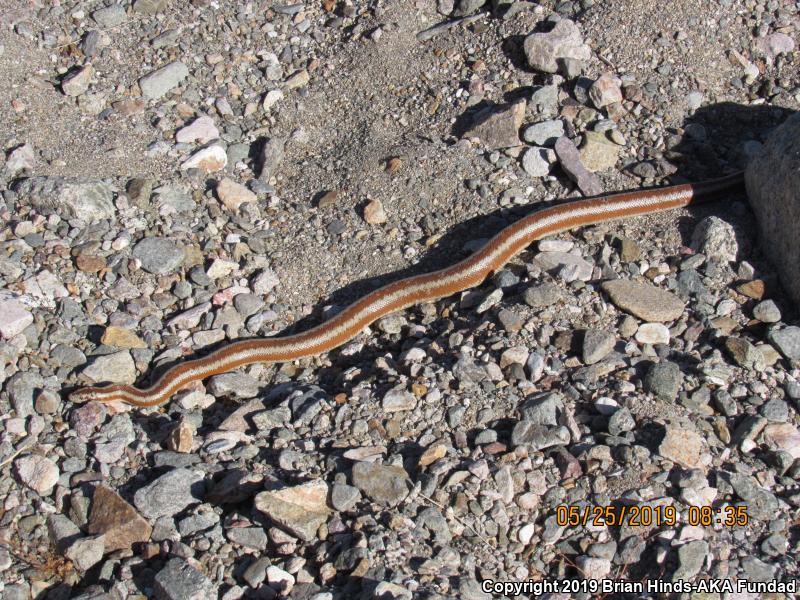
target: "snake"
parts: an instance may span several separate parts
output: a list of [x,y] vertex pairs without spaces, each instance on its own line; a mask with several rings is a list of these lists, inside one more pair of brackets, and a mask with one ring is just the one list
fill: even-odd
[[387,284],[364,295],[327,320],[305,331],[284,336],[247,339],[232,342],[202,357],[184,361],[171,366],[151,386],[139,387],[120,383],[79,388],[68,396],[75,402],[99,401],[105,403],[119,401],[138,407],[151,407],[161,405],[190,383],[255,363],[282,363],[313,356],[332,350],[352,339],[368,326],[382,317],[420,303],[438,300],[479,285],[492,273],[496,272],[534,241],[582,226],[655,213],[710,201],[742,191],[744,187],[743,172],[701,182],[646,188],[569,201],[535,211],[505,227],[469,256],[449,266],[427,273],[410,276]]

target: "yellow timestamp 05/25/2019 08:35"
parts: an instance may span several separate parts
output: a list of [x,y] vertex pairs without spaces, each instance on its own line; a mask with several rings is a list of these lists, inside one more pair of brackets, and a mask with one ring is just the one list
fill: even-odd
[[623,525],[634,526],[672,526],[680,524],[699,526],[709,526],[740,527],[747,526],[749,519],[747,505],[741,504],[715,507],[706,505],[700,506],[690,506],[683,510],[679,510],[673,505],[605,505],[557,505],[556,510],[556,522],[558,526],[619,526]]

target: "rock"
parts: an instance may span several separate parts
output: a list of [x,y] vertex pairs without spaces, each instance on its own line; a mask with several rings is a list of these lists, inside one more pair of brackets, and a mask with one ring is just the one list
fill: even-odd
[[176,133],[175,139],[179,143],[186,143],[190,144],[194,143],[205,144],[211,141],[219,138],[219,132],[215,125],[214,121],[210,116],[204,115],[194,120],[192,123],[181,128]]
[[159,99],[180,84],[189,75],[189,71],[185,64],[180,61],[174,61],[140,78],[139,83],[143,96],[147,99]]
[[176,271],[183,264],[185,257],[185,249],[172,240],[160,237],[148,237],[137,243],[132,252],[133,257],[139,259],[144,270],[157,275],[162,275]]
[[528,143],[538,146],[553,146],[558,138],[564,135],[565,132],[563,120],[559,119],[539,122],[526,127],[523,133],[523,139]]
[[126,15],[125,8],[119,4],[112,4],[111,6],[100,8],[92,12],[92,17],[100,27],[106,29],[115,27],[123,23],[126,19]]
[[754,47],[771,62],[775,58],[781,54],[788,54],[794,51],[795,44],[794,40],[791,36],[781,32],[774,32],[764,36],[756,37],[753,43]]
[[284,95],[280,89],[275,89],[269,91],[266,93],[262,102],[262,108],[265,112],[269,112],[279,101],[283,99]]
[[19,146],[14,149],[9,153],[3,168],[10,176],[14,177],[19,173],[23,171],[32,171],[36,165],[36,157],[34,153],[34,149],[32,145],[27,143]]
[[562,19],[555,24],[551,31],[544,33],[534,33],[527,36],[524,42],[524,50],[528,64],[532,69],[549,73],[557,73],[561,60],[569,58],[587,62],[591,56],[591,49],[584,43],[578,26],[572,21],[568,19]]
[[24,304],[14,299],[0,300],[0,335],[5,339],[10,339],[23,332],[33,321],[33,316]]
[[795,460],[800,458],[800,430],[790,423],[772,423],[763,428],[762,437],[767,446],[773,449],[788,452]]
[[265,141],[262,146],[259,156],[256,170],[258,173],[258,179],[266,183],[275,175],[283,159],[285,151],[285,140],[280,138],[273,137]]
[[619,82],[616,78],[609,74],[603,74],[593,83],[589,89],[589,96],[596,108],[604,108],[610,104],[622,102],[623,98]]
[[105,536],[101,535],[93,536],[83,537],[72,543],[65,553],[65,555],[76,567],[81,572],[85,572],[102,560],[105,550]]
[[616,164],[619,154],[620,147],[609,139],[605,133],[592,131],[588,131],[584,133],[584,140],[580,150],[580,161],[589,171],[593,172],[603,171],[613,168]]
[[547,282],[540,284],[532,285],[525,290],[523,297],[525,303],[534,308],[544,308],[558,302],[562,297],[562,291],[560,287],[552,283]]
[[234,527],[227,529],[226,536],[228,540],[243,547],[257,550],[262,552],[266,550],[268,543],[268,538],[266,533],[262,527]]
[[769,331],[768,336],[769,341],[789,360],[800,361],[800,327],[794,326],[789,326],[781,329],[774,328]]
[[281,528],[298,538],[307,542],[316,538],[319,527],[326,522],[331,512],[327,505],[328,485],[324,480],[318,479],[300,485],[262,492],[255,497],[255,507]]
[[153,592],[157,600],[217,600],[218,594],[210,579],[200,572],[184,559],[175,557],[169,560],[155,576],[153,582]]
[[234,212],[236,212],[242,204],[250,202],[257,202],[257,195],[244,186],[228,178],[223,178],[217,185],[216,192],[218,197],[225,207]]
[[570,179],[576,183],[583,194],[587,196],[600,195],[603,191],[602,183],[598,177],[592,173],[582,164],[579,151],[571,140],[567,136],[562,136],[555,142],[555,151],[564,172],[568,175]]
[[15,469],[20,481],[27,486],[42,496],[48,496],[58,481],[60,474],[59,468],[53,461],[46,457],[35,454],[31,454],[17,458],[14,462]]
[[570,439],[570,434],[566,427],[558,427],[556,428],[536,423],[535,421],[523,419],[516,424],[513,429],[511,435],[511,443],[513,447],[525,445],[531,450],[536,451],[556,446],[566,445]]
[[385,465],[376,463],[358,462],[353,467],[351,476],[353,485],[363,492],[369,498],[379,504],[389,507],[395,506],[404,500],[411,489],[412,485],[407,472],[401,466]]
[[104,404],[97,402],[90,402],[76,409],[73,409],[70,415],[70,426],[81,438],[86,439],[91,435],[96,427],[105,420],[107,412]]
[[597,363],[608,355],[614,347],[617,338],[611,333],[606,331],[594,329],[590,329],[585,332],[583,343],[582,354],[583,363],[588,365]]
[[149,15],[158,13],[164,11],[168,3],[168,0],[136,0],[133,4],[133,9],[136,13]]
[[773,300],[766,300],[759,303],[753,307],[753,317],[764,323],[775,323],[781,321],[781,312]]
[[224,169],[227,164],[227,153],[223,147],[215,144],[197,151],[180,165],[181,170],[186,170],[194,168],[198,169],[205,173],[212,173]]
[[628,431],[632,431],[636,427],[636,423],[632,415],[628,409],[623,407],[613,413],[608,422],[608,432],[614,436],[618,436]]
[[705,442],[702,436],[692,430],[674,427],[668,427],[664,438],[659,446],[658,452],[661,456],[686,468],[701,468],[707,466],[710,457],[705,450]]
[[668,344],[670,340],[670,333],[668,328],[661,323],[644,323],[638,327],[635,336],[636,341],[643,344]]
[[556,161],[555,151],[542,147],[535,146],[527,149],[523,155],[522,162],[523,169],[530,177],[544,177],[548,175],[552,166]]
[[111,552],[122,549],[130,549],[134,543],[149,541],[152,530],[151,525],[137,512],[135,508],[109,487],[102,484],[96,487],[92,498],[91,511],[87,531],[91,534],[105,534],[105,552]]
[[401,388],[396,388],[388,391],[384,396],[382,402],[383,409],[387,412],[394,412],[411,410],[417,405],[417,397]]
[[61,87],[64,94],[71,97],[79,96],[88,90],[94,70],[90,63],[80,68],[71,71],[61,80]]
[[455,17],[461,17],[475,13],[483,6],[486,4],[487,0],[458,0],[457,6],[450,16]]
[[734,229],[730,224],[715,216],[703,218],[696,226],[692,234],[691,247],[697,251],[705,255],[711,260],[718,262],[732,262],[736,260],[739,250]]
[[364,209],[364,220],[370,224],[382,224],[387,222],[387,216],[382,203],[376,199],[371,201],[370,201]]
[[548,118],[556,116],[558,112],[558,99],[559,85],[551,84],[536,87],[530,99],[529,105],[533,113],[537,114],[542,118]]
[[592,264],[582,258],[581,256],[567,252],[539,252],[534,257],[535,262],[544,270],[550,272],[557,272],[563,280],[569,282],[577,280],[584,281],[591,279],[594,268]]
[[336,511],[347,511],[354,507],[361,498],[361,494],[358,488],[346,484],[334,483],[331,492],[331,504]]
[[487,149],[498,149],[520,145],[519,132],[525,113],[526,101],[520,101],[513,104],[490,107],[477,114],[473,125],[466,133],[466,137],[478,137]]
[[741,367],[758,371],[762,371],[766,368],[763,355],[756,347],[747,340],[743,338],[730,336],[725,341],[725,348],[737,364]]
[[62,554],[77,540],[82,536],[81,532],[77,525],[65,515],[56,513],[48,515],[46,524],[49,538],[56,550]]
[[646,374],[643,382],[645,391],[652,393],[658,397],[665,400],[675,401],[683,381],[683,376],[677,364],[667,361],[652,364]]
[[30,417],[34,414],[34,397],[44,385],[44,379],[35,371],[19,371],[9,378],[5,386],[6,391],[10,397],[12,406],[16,417],[23,419]]
[[53,176],[55,177],[33,177],[20,180],[13,185],[13,189],[18,195],[22,204],[29,204],[44,215],[56,214],[64,218],[77,218],[90,223],[113,217],[115,213],[113,202],[113,193],[109,185],[102,181],[83,178]]
[[748,199],[755,215],[759,230],[759,240],[768,257],[777,269],[784,287],[795,302],[800,305],[800,247],[797,243],[797,224],[800,220],[800,114],[794,114],[770,133],[761,153],[748,163],[745,175]]
[[563,396],[557,392],[548,392],[536,396],[524,402],[520,409],[522,420],[533,424],[554,427],[558,424],[557,417],[558,413],[564,410],[564,401]]
[[708,542],[698,540],[689,542],[679,547],[678,552],[678,567],[672,575],[672,581],[687,581],[692,579],[703,569],[709,550]]
[[645,321],[666,322],[676,320],[683,314],[684,304],[679,298],[670,292],[662,290],[650,284],[635,282],[627,280],[613,280],[602,283],[602,288],[608,295],[611,301],[619,308]]
[[278,590],[281,595],[288,595],[292,590],[295,583],[295,577],[286,571],[276,566],[272,565],[266,569],[266,578],[271,588]]
[[142,340],[131,330],[115,326],[108,326],[104,331],[101,340],[101,344],[123,348],[145,348],[149,346]]
[[602,580],[608,576],[612,568],[611,560],[604,558],[584,556],[579,556],[576,561],[577,567],[582,575],[585,579]]
[[146,486],[138,490],[134,496],[134,505],[143,516],[149,519],[156,519],[163,516],[172,516],[180,512],[188,506],[200,502],[204,491],[204,475],[200,472],[182,468],[176,468],[162,475]]
[[412,600],[413,596],[412,592],[401,586],[396,584],[384,581],[380,581],[375,587],[374,592],[374,597],[383,600]]
[[436,444],[429,447],[423,452],[418,461],[418,465],[421,467],[425,467],[430,465],[447,455],[447,446],[444,444]]
[[290,90],[307,86],[310,81],[310,75],[307,69],[300,69],[287,78],[284,83],[286,89]]

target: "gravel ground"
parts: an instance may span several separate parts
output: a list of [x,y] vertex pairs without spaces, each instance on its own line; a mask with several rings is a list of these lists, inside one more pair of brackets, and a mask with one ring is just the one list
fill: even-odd
[[511,598],[788,598],[791,594],[725,590],[602,591],[607,582],[793,582],[800,576],[795,554],[800,550],[800,316],[761,251],[752,214],[743,195],[693,209],[586,228],[539,242],[477,289],[384,318],[343,348],[293,364],[256,365],[194,385],[157,410],[70,403],[67,393],[91,382],[146,383],[154,370],[236,339],[301,331],[386,281],[449,264],[531,209],[557,199],[719,176],[743,168],[771,130],[800,106],[799,4],[785,0],[568,1],[440,0],[298,3],[137,0],[122,3],[0,0],[0,357],[0,591],[3,599],[61,598],[504,598],[483,582],[532,582],[541,586]]

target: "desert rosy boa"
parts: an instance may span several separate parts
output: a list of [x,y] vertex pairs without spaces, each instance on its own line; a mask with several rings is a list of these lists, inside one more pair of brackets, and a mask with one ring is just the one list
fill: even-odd
[[233,342],[203,357],[183,362],[171,367],[151,386],[142,388],[119,384],[81,388],[70,395],[71,400],[81,402],[93,400],[107,402],[118,400],[140,407],[161,405],[187,384],[249,364],[263,362],[284,362],[320,354],[342,345],[379,318],[412,305],[445,297],[478,285],[491,273],[500,269],[514,256],[535,240],[580,226],[667,210],[715,199],[723,195],[743,189],[743,174],[737,174],[696,184],[685,184],[613,194],[569,202],[537,211],[508,226],[493,237],[478,251],[453,265],[430,273],[412,276],[393,282],[367,294],[325,322],[304,332],[277,338],[252,339]]

